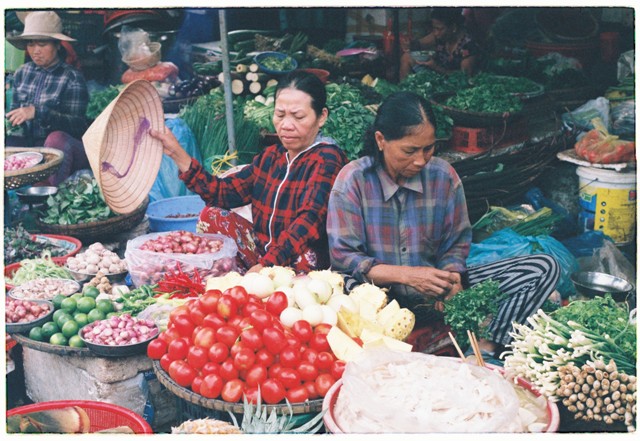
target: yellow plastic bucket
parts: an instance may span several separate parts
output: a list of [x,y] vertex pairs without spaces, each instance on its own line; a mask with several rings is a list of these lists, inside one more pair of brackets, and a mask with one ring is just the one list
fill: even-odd
[[629,244],[635,239],[636,229],[636,172],[618,172],[610,170],[587,167],[577,167],[577,173],[579,180],[579,204],[581,208],[578,218],[579,223],[583,231],[590,230],[600,231],[612,238],[615,243],[619,245]]

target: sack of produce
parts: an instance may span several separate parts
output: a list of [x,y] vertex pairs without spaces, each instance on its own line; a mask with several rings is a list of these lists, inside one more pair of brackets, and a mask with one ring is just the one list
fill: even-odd
[[401,352],[384,349],[370,351],[347,365],[342,378],[342,385],[332,411],[332,416],[337,426],[345,433],[444,433],[523,432],[541,430],[547,425],[544,400],[522,401],[513,383],[505,378],[497,371],[475,365],[464,363],[457,359],[415,352]]
[[574,148],[578,156],[592,163],[603,164],[610,164],[630,162],[635,162],[635,142],[622,140],[617,136],[610,134],[603,123],[599,118],[593,118],[592,123],[595,128],[587,133],[577,141]]
[[128,241],[124,255],[132,281],[136,286],[156,284],[161,279],[165,273],[178,271],[190,275],[197,275],[204,281],[209,277],[222,276],[237,269],[236,262],[237,246],[233,240],[226,236],[215,234],[194,233],[185,231],[173,231],[167,232],[147,234]]

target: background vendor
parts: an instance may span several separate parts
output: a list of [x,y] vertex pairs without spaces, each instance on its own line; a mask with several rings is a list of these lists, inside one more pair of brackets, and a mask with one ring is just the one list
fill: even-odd
[[88,126],[86,111],[89,98],[87,86],[83,75],[77,70],[63,61],[67,54],[61,43],[75,40],[62,33],[62,23],[60,17],[53,11],[32,11],[24,17],[25,26],[22,35],[7,37],[7,41],[19,49],[26,49],[30,60],[17,69],[13,81],[13,92],[11,106],[6,118],[11,127],[19,129],[8,133],[5,129],[5,145],[15,147],[49,147],[64,151],[64,159],[57,172],[48,179],[49,184],[57,185],[77,170],[90,168],[81,138]]
[[[431,17],[432,32],[422,38],[411,41],[409,47],[403,47],[403,53],[400,58],[399,75],[400,81],[410,74],[412,70],[426,67],[440,74],[448,74],[460,70],[471,76],[476,73],[480,51],[480,47],[465,28],[464,23],[463,8],[442,7],[432,9]],[[411,56],[411,51],[420,51],[422,50],[431,50],[435,53],[426,61],[417,61]]]

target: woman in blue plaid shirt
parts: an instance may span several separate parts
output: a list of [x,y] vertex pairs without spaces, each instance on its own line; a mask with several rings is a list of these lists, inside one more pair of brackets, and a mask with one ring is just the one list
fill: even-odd
[[19,129],[17,134],[5,134],[5,145],[16,147],[46,147],[55,148],[64,152],[64,158],[61,167],[48,181],[50,185],[57,185],[75,171],[90,167],[81,139],[88,126],[86,111],[89,97],[86,82],[81,73],[64,62],[64,52],[61,41],[75,41],[62,33],[62,23],[58,15],[51,11],[33,11],[24,16],[25,27],[23,33],[17,36],[7,37],[8,42],[20,49],[25,49],[30,59],[16,71],[13,81],[13,97],[10,109],[6,116],[12,127]]

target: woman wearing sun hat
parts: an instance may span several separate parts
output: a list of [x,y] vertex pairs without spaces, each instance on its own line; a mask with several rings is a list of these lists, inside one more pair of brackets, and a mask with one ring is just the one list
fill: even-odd
[[15,36],[8,36],[7,41],[19,49],[26,50],[30,60],[16,70],[13,81],[13,94],[11,106],[6,118],[13,127],[20,128],[18,134],[5,136],[5,145],[16,147],[49,147],[64,151],[63,163],[56,173],[48,179],[49,184],[57,185],[76,170],[90,167],[80,138],[88,126],[86,112],[89,96],[85,79],[80,72],[64,62],[65,56],[62,42],[76,41],[62,33],[62,21],[54,11],[33,11],[17,15],[25,24],[22,34]]
[[[339,171],[347,162],[346,156],[333,139],[322,135],[321,128],[327,119],[326,92],[324,85],[314,74],[296,70],[279,80],[276,91],[273,121],[280,141],[264,149],[247,166],[225,178],[213,176],[204,170],[203,166],[188,155],[170,131],[151,131],[150,135],[162,141],[165,154],[175,162],[180,172],[179,176],[189,189],[200,195],[208,206],[201,212],[197,227],[198,232],[226,234],[237,242],[240,270],[257,271],[266,266],[288,266],[299,272],[329,268],[329,256],[325,225],[329,193]],[[230,209],[251,204],[252,223]]]

